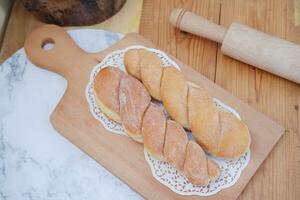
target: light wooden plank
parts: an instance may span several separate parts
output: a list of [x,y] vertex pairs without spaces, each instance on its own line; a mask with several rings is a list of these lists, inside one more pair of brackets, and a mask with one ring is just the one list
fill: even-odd
[[[222,55],[219,48],[218,54],[216,78],[216,83],[220,85],[233,94],[281,124],[286,128],[286,132],[282,139],[246,188],[239,199],[298,199],[300,194],[299,185],[299,171],[300,167],[299,148],[300,144],[299,137],[299,106],[300,86],[296,84],[257,69]],[[232,1],[223,1],[221,12],[221,24],[228,27],[233,21],[240,22],[268,33],[300,44],[300,29],[294,25],[294,17],[293,0],[268,0],[264,1],[254,0],[234,0]]]
[[214,81],[215,73],[216,56],[217,48],[217,44],[202,38],[175,30],[169,22],[169,18],[171,11],[174,7],[183,7],[199,14],[217,23],[219,19],[220,5],[220,0],[206,0],[196,1],[190,0],[186,1],[170,0],[172,1],[155,0],[153,1],[145,0],[143,8],[142,19],[140,27],[140,33],[159,47],[174,56],[203,74],[210,79]]
[[294,24],[295,26],[299,26],[300,24],[300,0],[294,0]]

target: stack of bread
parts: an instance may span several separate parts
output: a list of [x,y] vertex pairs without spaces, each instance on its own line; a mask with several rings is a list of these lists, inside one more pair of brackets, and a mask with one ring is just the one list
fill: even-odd
[[[94,80],[94,91],[97,104],[106,115],[111,119],[122,124],[126,133],[137,142],[144,143],[144,147],[150,155],[160,160],[166,161],[173,165],[176,169],[184,173],[188,180],[195,185],[207,185],[210,180],[218,179],[220,172],[218,165],[213,161],[208,159],[204,151],[214,156],[229,159],[233,159],[243,155],[250,145],[250,136],[246,125],[233,114],[218,108],[212,99],[203,88],[193,83],[186,81],[182,73],[174,67],[164,67],[159,57],[153,53],[144,49],[132,49],[127,51],[124,57],[124,62],[128,75],[115,67],[107,67],[101,70],[96,76]],[[155,99],[161,101],[172,120],[166,118],[162,110],[155,104],[151,102],[151,96]],[[191,131],[197,143],[189,141],[184,128]]]

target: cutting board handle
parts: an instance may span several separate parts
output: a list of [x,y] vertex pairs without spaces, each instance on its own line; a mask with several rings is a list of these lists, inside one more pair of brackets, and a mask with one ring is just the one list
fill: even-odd
[[[32,32],[26,39],[24,46],[27,55],[30,61],[34,64],[45,69],[61,74],[67,78],[70,74],[76,72],[76,67],[85,67],[80,65],[83,63],[93,66],[99,62],[94,58],[93,54],[86,52],[79,47],[67,33],[64,29],[58,26],[54,25],[43,25]],[[53,46],[53,48],[46,50],[45,45],[51,43]]]

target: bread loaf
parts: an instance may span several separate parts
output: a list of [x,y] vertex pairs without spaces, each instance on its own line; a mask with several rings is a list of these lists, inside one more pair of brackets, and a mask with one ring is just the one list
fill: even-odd
[[[150,94],[156,99],[161,100],[166,110],[169,114],[171,118],[179,123],[185,128],[190,129],[197,143],[207,152],[214,156],[226,159],[234,159],[239,157],[245,153],[250,146],[251,139],[247,126],[240,120],[235,117],[232,113],[222,110],[216,106],[212,97],[200,86],[187,81],[179,70],[173,67],[163,67],[162,63],[157,61],[151,62],[160,58],[153,53],[144,49],[131,49],[125,53],[124,61],[127,72],[133,75],[131,72],[136,71],[146,71],[142,76],[136,76],[144,85],[148,85],[151,78],[155,79],[155,87],[146,87]],[[132,60],[139,60],[134,65],[132,65]],[[157,85],[160,85],[159,90]]]
[[178,123],[174,121],[168,120],[167,124],[165,140],[164,149],[164,156],[167,158],[165,159],[177,168],[177,169],[182,170],[183,170],[184,162],[185,162],[186,150],[188,142],[188,138],[185,131],[184,130]]
[[164,152],[165,138],[166,128],[167,122],[166,118],[164,114],[155,104],[151,103],[145,114],[144,113],[142,128],[142,134],[144,138],[144,147],[151,155],[160,160],[165,160],[163,152]]
[[143,137],[141,131],[142,122],[142,118],[149,104],[150,104],[151,98],[144,86],[136,79],[131,76],[123,75],[120,82],[119,93],[119,98],[120,116],[122,124],[126,132],[130,136],[135,140],[139,142],[143,142]]
[[[158,106],[150,102],[150,96],[143,84],[133,77],[122,72],[118,69],[113,67],[106,67],[99,72],[95,77],[94,86],[95,95],[99,101],[101,105],[110,108],[114,108],[114,115],[120,115],[116,118],[119,119],[128,135],[137,142],[144,143],[144,147],[148,153],[158,159],[166,161],[173,165],[175,168],[184,173],[190,182],[196,185],[204,185],[208,184],[209,180],[213,180],[219,177],[220,172],[217,164],[210,160],[208,160],[201,147],[197,143],[189,144],[186,133],[180,124],[171,120],[167,120],[162,111]],[[118,95],[115,94],[111,96],[107,95],[110,89],[114,91],[119,91]],[[111,115],[110,110],[104,109],[103,111],[109,118]],[[107,87],[105,89],[95,89],[95,88]],[[114,98],[119,98],[118,102]]]
[[[120,123],[121,123],[120,115],[119,94],[119,87],[121,78],[123,74],[122,70],[110,68],[104,68],[101,73],[101,75],[99,72],[99,75],[95,77],[94,82],[94,91],[97,95],[96,96],[96,101],[98,105],[106,114],[109,118]],[[109,82],[111,86],[107,87],[105,84],[101,84],[104,82]]]

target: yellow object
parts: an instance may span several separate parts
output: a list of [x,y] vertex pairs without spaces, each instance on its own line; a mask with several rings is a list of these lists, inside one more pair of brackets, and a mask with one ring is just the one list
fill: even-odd
[[300,0],[294,0],[294,21],[295,19],[294,23],[296,27],[297,26],[300,25]]

